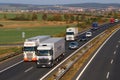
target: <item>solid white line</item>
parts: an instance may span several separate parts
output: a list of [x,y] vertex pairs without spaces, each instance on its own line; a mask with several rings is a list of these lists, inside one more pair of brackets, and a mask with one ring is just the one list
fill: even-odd
[[97,54],[106,43],[108,40],[120,29],[117,30],[104,42],[96,52],[87,64],[80,73],[76,79],[76,80],[80,80],[79,79],[86,69],[92,61]]
[[23,60],[19,62],[18,62],[13,65],[6,68],[0,71],[0,73],[1,73],[17,65],[23,62]]
[[114,51],[114,54],[116,54],[116,51]]
[[110,74],[110,72],[108,72],[106,76],[106,79],[108,79]]
[[111,65],[113,62],[113,58],[111,61]]
[[33,67],[31,67],[26,70],[23,72],[27,72],[33,69]]

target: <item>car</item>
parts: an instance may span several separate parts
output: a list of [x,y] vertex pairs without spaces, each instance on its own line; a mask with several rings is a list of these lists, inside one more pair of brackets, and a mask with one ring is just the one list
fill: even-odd
[[77,49],[79,45],[80,44],[76,41],[72,41],[74,42],[69,42],[69,49]]
[[120,20],[116,19],[115,18],[115,22],[118,22]]
[[91,37],[92,36],[92,32],[86,32],[86,37]]
[[87,41],[87,39],[86,35],[82,35],[79,39],[79,41]]

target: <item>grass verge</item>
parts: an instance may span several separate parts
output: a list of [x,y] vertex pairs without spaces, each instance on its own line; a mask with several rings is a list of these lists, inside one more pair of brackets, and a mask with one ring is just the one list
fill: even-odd
[[21,54],[22,50],[21,52],[22,48],[20,47],[0,47],[0,62],[7,59],[17,55],[20,54]]

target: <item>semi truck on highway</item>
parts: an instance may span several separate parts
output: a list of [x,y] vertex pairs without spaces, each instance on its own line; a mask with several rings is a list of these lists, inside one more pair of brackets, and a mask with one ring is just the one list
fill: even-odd
[[65,39],[63,38],[52,38],[48,39],[39,44],[39,47],[38,45],[36,56],[37,54],[37,62],[36,63],[37,67],[51,67],[55,64],[64,56],[65,52]]
[[98,23],[99,22],[93,22],[92,25],[92,30],[97,30],[99,28]]
[[45,40],[50,38],[50,36],[37,36],[35,37],[29,38],[25,40],[23,50],[24,61],[36,61],[37,60],[36,56],[35,52],[36,54],[37,47],[41,42]]
[[72,40],[76,40],[78,37],[78,28],[76,27],[70,27],[66,29],[66,39],[67,41]]
[[115,19],[114,18],[110,18],[110,23],[114,23],[115,21]]

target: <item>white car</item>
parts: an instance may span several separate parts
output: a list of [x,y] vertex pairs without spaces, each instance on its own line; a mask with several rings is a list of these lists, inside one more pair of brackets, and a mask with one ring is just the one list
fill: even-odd
[[86,37],[91,37],[92,36],[92,32],[86,32]]
[[120,20],[116,19],[115,18],[115,22],[118,22]]

